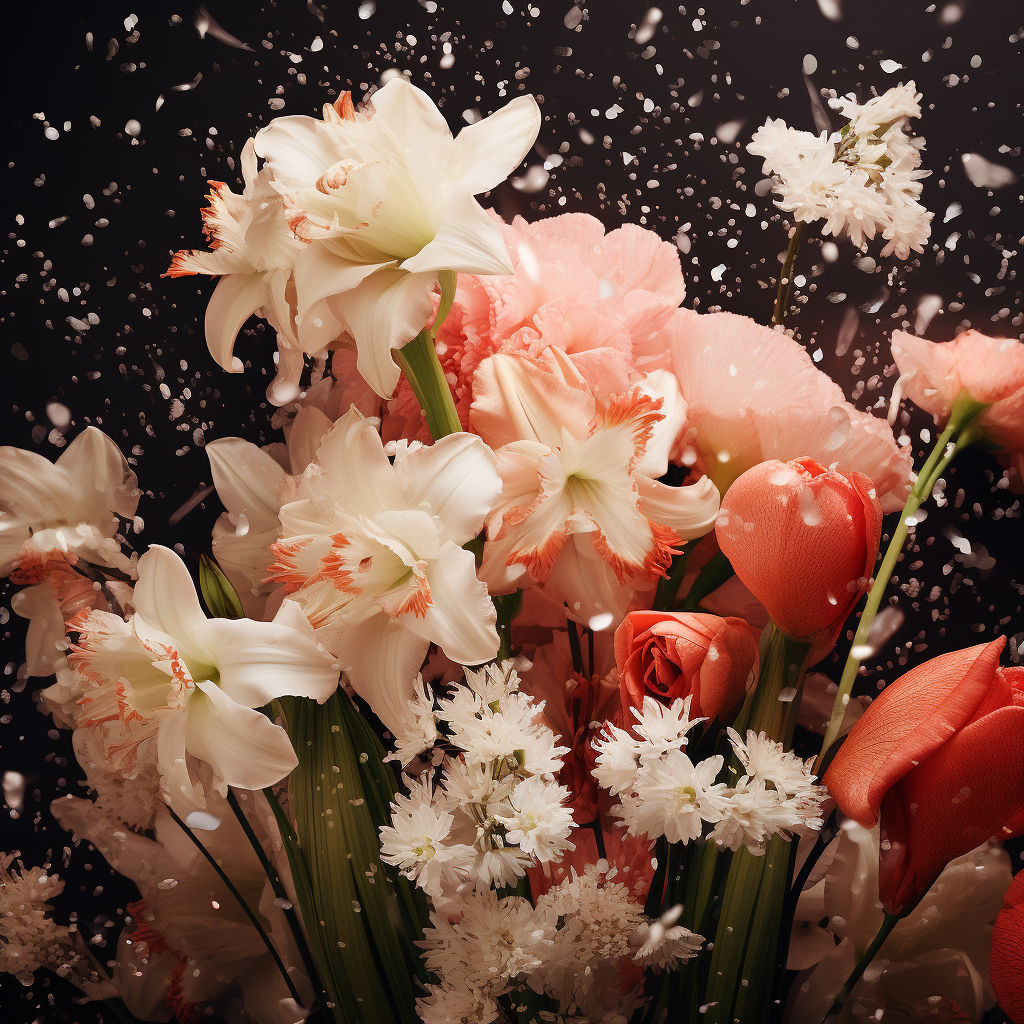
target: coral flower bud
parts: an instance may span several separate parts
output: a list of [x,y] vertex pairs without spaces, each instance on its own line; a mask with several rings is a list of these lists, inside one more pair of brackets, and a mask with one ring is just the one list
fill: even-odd
[[771,460],[742,473],[726,494],[716,526],[718,543],[743,583],[765,607],[778,627],[791,637],[815,644],[816,650],[833,645],[846,618],[869,585],[880,539],[882,510],[869,478],[857,472],[845,474],[823,467],[811,459],[800,459],[787,463]]

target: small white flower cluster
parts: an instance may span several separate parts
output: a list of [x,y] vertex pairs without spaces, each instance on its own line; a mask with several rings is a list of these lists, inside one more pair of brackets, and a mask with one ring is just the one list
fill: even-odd
[[537,899],[535,909],[526,898],[512,896],[501,899],[492,891],[447,906],[433,917],[421,943],[426,966],[438,976],[440,984],[428,986],[429,996],[417,1002],[423,1024],[488,1023],[498,1018],[498,999],[511,991],[514,1005],[527,990],[548,998],[550,1007],[540,1019],[626,1020],[639,997],[639,988],[622,985],[631,963],[638,982],[643,966],[671,970],[697,953],[704,939],[676,923],[681,908],[674,908],[659,921],[645,917],[640,895],[618,881],[605,860],[576,873]]
[[920,168],[924,139],[906,134],[908,120],[920,116],[919,96],[913,82],[893,88],[861,105],[851,96],[831,102],[849,121],[838,133],[817,135],[789,127],[780,119],[770,119],[755,132],[747,148],[752,155],[764,157],[763,172],[773,175],[778,207],[802,222],[825,221],[821,232],[838,236],[845,232],[857,247],[879,234],[887,240],[881,254],[907,259],[911,250],[922,252],[930,233],[931,213],[920,204],[921,179],[931,173]]
[[442,741],[450,751],[434,762],[441,777],[436,785],[433,771],[411,785],[409,796],[399,795],[392,805],[392,825],[381,829],[382,859],[408,876],[437,901],[466,886],[482,888],[514,884],[530,865],[559,861],[564,851],[575,849],[569,837],[573,827],[572,809],[565,806],[569,791],[555,781],[568,748],[556,746],[553,732],[539,720],[544,706],[518,690],[519,679],[510,661],[466,673],[466,685],[458,687],[453,697],[435,702],[421,685],[406,727],[396,737],[396,758],[405,764]]
[[745,773],[731,785],[718,780],[725,760],[717,754],[695,764],[684,751],[687,732],[704,719],[689,718],[690,698],[676,700],[669,709],[648,696],[641,709],[631,709],[637,720],[635,735],[611,725],[594,745],[598,752],[594,774],[600,784],[621,800],[615,811],[633,836],[665,837],[671,842],[687,843],[704,835],[705,824],[713,825],[708,838],[734,851],[742,847],[762,855],[769,836],[822,827],[821,802],[825,796],[825,788],[815,785],[810,765],[761,733],[747,732],[746,743],[733,729],[727,730],[730,744]]
[[0,973],[11,973],[27,986],[32,984],[34,972],[45,967],[77,985],[92,999],[108,998],[117,994],[117,988],[105,975],[98,974],[84,950],[82,939],[74,929],[56,923],[50,916],[53,908],[49,901],[64,890],[64,881],[41,867],[26,868],[19,860],[17,872],[13,867],[15,854],[0,853]]

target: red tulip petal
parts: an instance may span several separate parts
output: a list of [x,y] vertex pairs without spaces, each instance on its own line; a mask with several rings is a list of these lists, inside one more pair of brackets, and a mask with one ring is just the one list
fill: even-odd
[[1004,707],[963,727],[917,768],[907,774],[887,792],[881,806],[881,839],[879,872],[880,898],[887,912],[894,913],[916,902],[934,882],[946,864],[992,838],[1007,839],[1022,828],[1021,809],[1024,805],[1024,707]]
[[990,965],[991,982],[1001,1009],[1015,1022],[1024,1022],[1024,873],[1019,873],[1010,885],[1004,899],[1004,908],[997,917],[992,934]]
[[948,739],[971,720],[991,687],[1006,638],[1002,637],[990,643],[940,656],[914,668],[884,690],[871,704],[854,727],[825,774],[824,781],[843,813],[868,829],[876,823],[883,796],[891,786],[938,750]]

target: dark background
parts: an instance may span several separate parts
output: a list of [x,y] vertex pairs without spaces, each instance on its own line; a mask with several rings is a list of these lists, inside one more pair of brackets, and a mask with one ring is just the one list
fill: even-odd
[[[767,197],[755,193],[761,162],[743,151],[752,131],[770,115],[814,131],[810,97],[828,89],[864,97],[912,77],[924,95],[925,203],[935,214],[931,245],[915,260],[863,260],[848,242],[827,254],[810,231],[797,270],[810,280],[789,323],[860,408],[882,408],[895,381],[887,339],[893,328],[914,328],[922,295],[942,300],[926,334],[944,341],[969,325],[1000,336],[1021,336],[1021,294],[1016,274],[1024,227],[1017,183],[992,191],[969,181],[961,157],[974,152],[1021,175],[1021,7],[1011,0],[926,3],[922,0],[729,0],[663,7],[658,21],[647,3],[502,0],[236,3],[210,0],[209,15],[246,48],[197,32],[193,3],[106,0],[102,3],[9,3],[3,8],[6,146],[0,312],[3,328],[3,442],[56,457],[65,441],[93,422],[113,438],[136,468],[142,489],[136,544],[181,544],[190,557],[207,550],[218,503],[208,500],[171,526],[173,513],[210,480],[205,441],[234,434],[259,442],[275,440],[265,399],[274,337],[259,324],[244,332],[235,352],[248,361],[245,375],[228,376],[209,357],[200,325],[212,284],[205,278],[161,279],[174,249],[203,246],[199,213],[208,177],[241,186],[234,162],[248,136],[277,114],[313,113],[347,87],[357,100],[389,68],[405,70],[436,99],[456,132],[470,109],[487,114],[521,91],[536,94],[545,121],[518,188],[503,184],[485,199],[507,218],[586,210],[610,226],[636,221],[678,242],[691,305],[701,309],[724,308],[768,322],[786,234]],[[1007,662],[1018,660],[1024,578],[1019,498],[999,485],[1000,469],[989,455],[970,453],[951,471],[946,509],[934,509],[917,531],[917,548],[900,566],[902,625],[861,686],[867,693],[913,664],[953,648],[1008,634]],[[75,846],[48,814],[52,798],[81,788],[67,733],[57,733],[32,700],[42,681],[24,678],[22,621],[9,612],[9,584],[0,611],[0,769],[26,775],[25,805],[0,810],[0,850],[20,849],[27,864],[47,862],[68,879],[56,916],[71,916],[112,956],[130,889],[86,846]],[[0,1021],[95,1021],[103,1016],[52,975],[40,971],[31,989],[0,975]],[[916,453],[931,420],[915,412],[905,422]],[[950,541],[960,534],[970,543],[967,555]],[[836,657],[821,666],[838,678]]]

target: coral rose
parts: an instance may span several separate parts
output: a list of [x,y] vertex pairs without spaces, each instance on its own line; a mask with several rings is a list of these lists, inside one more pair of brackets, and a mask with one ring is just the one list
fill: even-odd
[[1024,831],[1024,668],[1000,668],[998,660],[1006,639],[1001,637],[991,643],[939,656],[917,667],[890,685],[865,711],[823,777],[841,811],[867,828],[881,821],[880,899],[887,912],[895,914],[914,906],[948,862],[994,837],[1006,838]]
[[692,697],[691,714],[711,719],[728,717],[744,699],[747,682],[758,663],[758,644],[750,628],[742,619],[692,612],[635,611],[628,614],[615,633],[615,650],[624,720],[630,721],[629,708],[642,708],[644,696],[652,696],[669,706],[678,698]]
[[1002,911],[998,915],[993,929],[991,946],[990,969],[992,985],[998,999],[1000,1008],[1014,1022],[1024,1021],[1024,873],[1020,873],[1012,881],[1005,894]]
[[869,585],[880,539],[882,511],[871,481],[859,472],[844,474],[805,458],[790,462],[766,461],[741,475],[725,495],[716,527],[718,543],[742,582],[767,609],[773,621],[787,636],[813,643],[817,652],[834,644],[843,623]]

